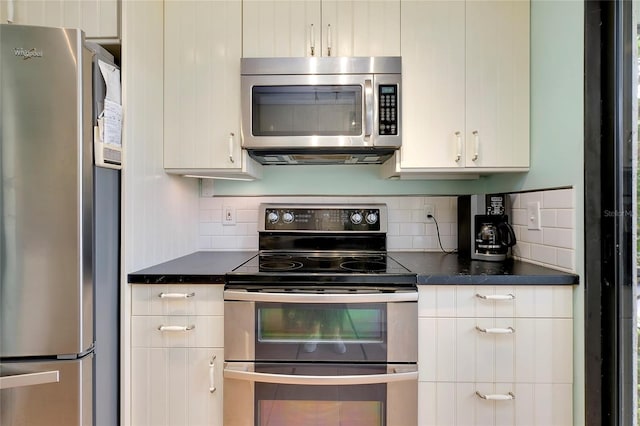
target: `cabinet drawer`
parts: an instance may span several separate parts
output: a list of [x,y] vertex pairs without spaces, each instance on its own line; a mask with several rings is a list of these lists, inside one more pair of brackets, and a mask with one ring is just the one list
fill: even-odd
[[[572,411],[572,388],[571,384],[492,383],[444,382],[440,383],[424,382],[419,384],[418,424],[422,426],[457,425],[463,426],[474,425],[561,426],[569,426],[573,424]],[[513,395],[513,399],[503,400],[484,400],[475,393],[486,395]]]
[[224,344],[224,325],[222,316],[132,316],[131,323],[132,334],[131,339],[132,347],[217,347],[222,348]]
[[223,290],[223,285],[193,285],[176,284],[172,285],[132,285],[132,315],[224,315]]
[[571,318],[573,314],[573,286],[542,286],[534,285],[512,286],[460,286],[442,285],[428,286],[419,286],[419,317],[522,317]]
[[440,382],[466,381],[470,382],[571,383],[573,379],[573,324],[571,319],[523,318],[419,318],[419,381]]

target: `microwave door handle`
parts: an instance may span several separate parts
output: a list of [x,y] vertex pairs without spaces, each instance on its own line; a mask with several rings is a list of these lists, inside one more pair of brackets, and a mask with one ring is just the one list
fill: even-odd
[[320,386],[325,385],[333,386],[340,385],[355,385],[378,384],[405,381],[414,381],[418,379],[418,371],[407,371],[382,374],[360,375],[330,376],[293,375],[264,373],[249,371],[246,367],[237,369],[227,366],[224,370],[224,378],[256,382],[275,384],[300,385],[316,385]]
[[374,109],[373,94],[373,85],[371,79],[365,79],[365,107],[364,122],[365,132],[364,136],[367,141],[371,137],[373,130],[373,119],[374,114],[373,107]]

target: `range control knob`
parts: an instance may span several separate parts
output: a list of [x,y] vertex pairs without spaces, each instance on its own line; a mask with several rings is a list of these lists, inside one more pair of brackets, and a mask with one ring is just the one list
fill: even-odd
[[294,216],[292,212],[285,212],[283,215],[283,221],[286,223],[292,223],[294,220]]
[[352,223],[357,225],[358,224],[362,223],[363,217],[361,213],[359,212],[354,212],[353,214],[352,212],[350,219]]
[[377,222],[378,218],[378,217],[377,213],[373,212],[371,212],[366,215],[366,222],[369,224],[374,224]]
[[268,222],[273,224],[278,222],[279,218],[278,212],[272,211],[267,214],[267,218]]

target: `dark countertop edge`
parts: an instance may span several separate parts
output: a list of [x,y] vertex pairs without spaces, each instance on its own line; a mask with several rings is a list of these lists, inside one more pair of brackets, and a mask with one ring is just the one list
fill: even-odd
[[418,285],[519,285],[579,285],[579,276],[572,274],[561,275],[561,273],[557,275],[439,275],[417,274]]
[[138,274],[134,273],[128,275],[128,283],[133,284],[212,284],[225,284],[225,274],[217,275],[197,275],[175,274],[166,274],[162,275],[150,274]]

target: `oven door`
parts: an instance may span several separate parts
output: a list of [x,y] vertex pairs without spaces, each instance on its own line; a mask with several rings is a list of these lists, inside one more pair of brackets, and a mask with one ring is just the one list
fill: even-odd
[[417,291],[341,294],[320,293],[258,292],[242,290],[225,290],[225,359],[229,361],[326,362],[417,363]]
[[345,425],[360,426],[409,426],[417,424],[417,401],[418,373],[416,364],[315,364],[243,363],[227,362],[224,371],[224,426],[316,425],[331,426]]

